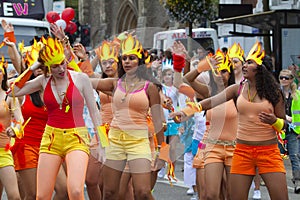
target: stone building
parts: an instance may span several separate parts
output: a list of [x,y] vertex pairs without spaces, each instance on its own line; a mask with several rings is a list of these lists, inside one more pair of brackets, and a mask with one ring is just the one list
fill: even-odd
[[94,47],[98,46],[103,39],[111,38],[113,36],[127,30],[130,31],[135,31],[137,36],[145,48],[151,48],[153,41],[153,34],[158,31],[166,30],[170,25],[170,21],[164,9],[158,0],[78,0],[79,21],[82,25],[89,24],[91,27],[91,46]]

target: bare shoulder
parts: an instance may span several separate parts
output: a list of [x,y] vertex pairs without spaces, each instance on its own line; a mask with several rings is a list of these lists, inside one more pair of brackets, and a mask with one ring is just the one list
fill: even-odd
[[148,94],[155,93],[159,93],[159,87],[155,84],[152,82],[150,82],[148,88],[147,87],[147,92]]

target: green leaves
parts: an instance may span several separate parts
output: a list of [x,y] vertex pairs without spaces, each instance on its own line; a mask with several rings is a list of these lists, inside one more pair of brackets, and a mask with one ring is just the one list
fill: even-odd
[[166,10],[168,15],[173,19],[181,23],[186,22],[192,22],[192,23],[197,21],[200,22],[205,18],[209,19],[209,20],[213,19],[216,15],[217,11],[218,0],[160,0],[160,3],[164,6]]

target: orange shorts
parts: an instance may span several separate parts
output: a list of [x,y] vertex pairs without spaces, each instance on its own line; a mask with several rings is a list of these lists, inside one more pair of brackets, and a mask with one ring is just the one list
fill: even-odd
[[23,148],[18,149],[17,151],[13,153],[14,162],[16,171],[21,170],[33,168],[37,168],[38,161],[39,155],[40,146],[39,146],[24,144]]
[[205,149],[202,149],[198,148],[197,152],[193,160],[193,168],[204,169],[204,159]]
[[258,173],[261,174],[267,173],[278,172],[286,173],[283,161],[281,157],[279,149],[277,144],[268,145],[264,146],[257,146],[241,144],[237,144],[234,152],[231,169],[231,173],[233,174],[256,175],[256,168],[258,169]]
[[206,144],[206,150],[204,156],[204,165],[206,165],[212,163],[223,163],[227,166],[231,166],[233,154],[235,148],[236,147],[232,145],[228,145],[210,144]]

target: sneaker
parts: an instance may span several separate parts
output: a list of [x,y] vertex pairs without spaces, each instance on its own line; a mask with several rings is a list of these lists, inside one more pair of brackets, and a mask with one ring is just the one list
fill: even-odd
[[187,192],[187,195],[194,195],[194,191],[193,187],[191,187],[187,190],[186,194]]
[[[171,176],[170,179],[171,177],[171,183],[176,183],[178,181],[174,180]],[[164,175],[164,179],[169,181],[168,175],[166,175],[168,174]],[[176,178],[176,177],[175,176],[175,178]]]
[[162,168],[161,169],[158,173],[157,175],[159,179],[160,177],[160,179],[164,178],[165,174],[165,168],[164,167]]
[[196,191],[190,199],[191,200],[198,200],[199,199],[198,194]]
[[256,199],[261,199],[261,194],[260,190],[254,190],[253,197],[253,199],[258,200]]

